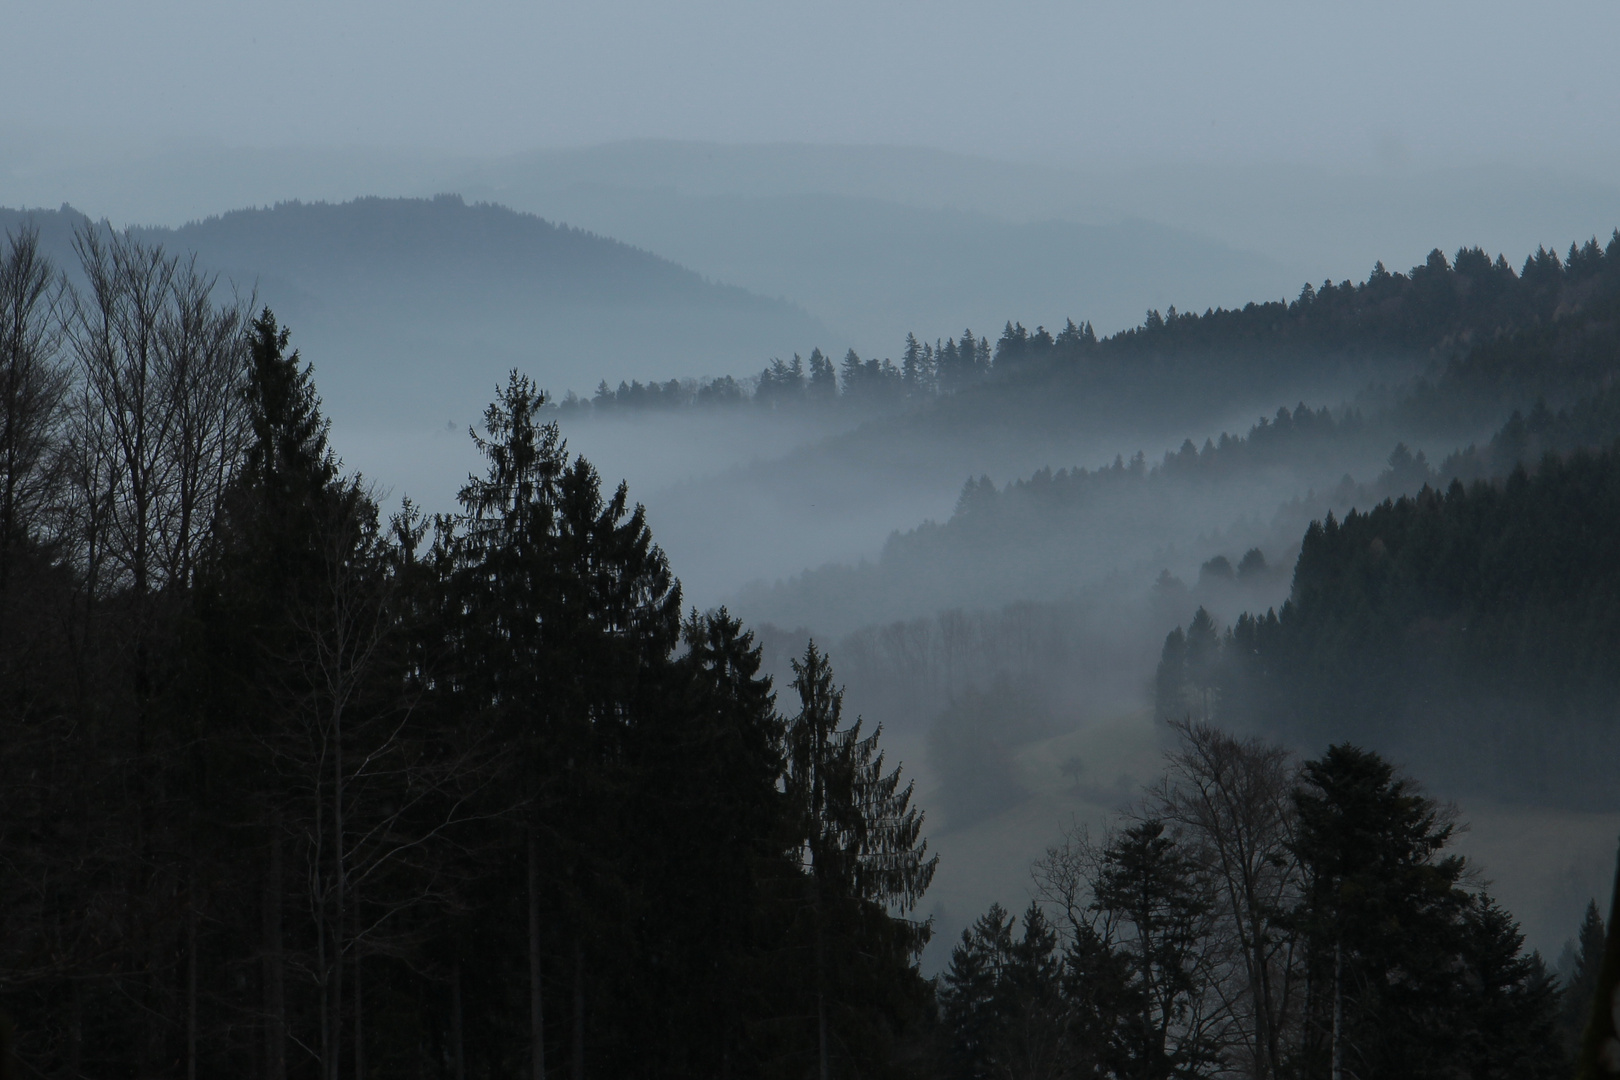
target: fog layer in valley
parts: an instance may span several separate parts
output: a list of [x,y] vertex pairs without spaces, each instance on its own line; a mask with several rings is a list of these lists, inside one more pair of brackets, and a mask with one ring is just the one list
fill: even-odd
[[1587,1076],[1620,1042],[1620,878],[1620,665],[1620,6],[1603,0],[1335,5],[830,0],[816,5],[285,0],[277,5],[23,0],[6,11],[0,150],[0,1074],[49,1076],[810,1076],[1193,1078]]
[[[314,156],[264,159],[214,150],[213,188],[160,192],[159,158],[116,190],[134,224],[190,221],[188,207],[316,196],[464,192],[462,197],[291,205],[142,231],[275,308],[314,367],[345,465],[431,511],[448,510],[476,459],[467,431],[509,368],[528,372],[557,399],[635,381],[738,379],[745,396],[773,357],[902,361],[908,331],[932,346],[970,329],[990,346],[1010,321],[1056,331],[1070,318],[1104,336],[1171,302],[1198,310],[1297,293],[1304,278],[1362,279],[1379,256],[1395,270],[1421,261],[1432,240],[1510,237],[1515,261],[1538,239],[1597,233],[1614,193],[1597,183],[1518,172],[1329,178],[1309,172],[1139,170],[1128,175],[1010,166],[967,156],[879,148],[729,147],[636,143],[491,161]],[[696,607],[728,605],[757,629],[786,708],[791,657],[812,637],[829,649],[850,710],[884,724],[885,744],[916,779],[942,865],[931,900],[937,935],[926,964],[937,968],[960,928],[994,899],[1018,902],[1029,862],[1073,815],[1095,818],[1129,803],[1157,766],[1152,680],[1164,636],[1204,606],[1220,626],[1286,599],[1301,536],[1311,521],[1449,480],[1436,469],[1451,451],[1488,439],[1512,411],[1505,401],[1452,417],[1400,410],[1413,379],[1439,379],[1445,350],[1387,346],[1346,355],[1297,347],[1284,363],[1250,370],[1220,350],[1171,362],[1151,353],[1117,380],[1075,387],[995,374],[953,394],[769,406],[748,401],[669,408],[569,406],[555,414],[572,449],[630,487]],[[1474,803],[1477,843],[1534,943],[1553,951],[1602,880],[1608,817]],[[66,211],[35,215],[57,260],[71,266],[70,228],[83,222]],[[1569,842],[1529,850],[1522,838],[1536,814],[1561,823]],[[88,168],[34,174],[89,196],[110,193]],[[1503,210],[1554,192],[1549,213]]]

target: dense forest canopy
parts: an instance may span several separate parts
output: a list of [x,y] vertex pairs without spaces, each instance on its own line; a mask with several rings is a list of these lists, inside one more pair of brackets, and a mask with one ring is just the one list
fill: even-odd
[[[949,517],[895,531],[871,561],[827,565],[743,590],[736,606],[753,618],[786,627],[878,628],[956,608],[995,608],[1008,603],[1072,601],[1112,579],[1160,582],[1156,598],[1172,597],[1200,564],[1217,558],[1232,566],[1256,547],[1286,574],[1308,522],[1329,510],[1339,514],[1452,481],[1504,478],[1520,463],[1533,466],[1544,452],[1605,446],[1620,434],[1610,377],[1616,352],[1614,241],[1607,252],[1593,241],[1572,248],[1566,260],[1542,249],[1519,272],[1468,249],[1451,262],[1438,255],[1408,275],[1376,274],[1361,286],[1312,288],[1291,305],[1249,309],[1176,317],[1174,333],[1151,320],[1136,332],[1081,347],[1009,326],[996,350],[992,376],[975,390],[935,400],[940,415],[970,423],[975,404],[994,410],[994,395],[1031,379],[1085,378],[1087,360],[1057,360],[1067,348],[1097,357],[1148,348],[1158,334],[1204,362],[1194,343],[1216,341],[1247,320],[1258,340],[1286,341],[1320,332],[1326,340],[1426,343],[1428,373],[1334,409],[1296,404],[1259,419],[1248,431],[1187,439],[1157,460],[1120,454],[1109,464],[1044,469],[999,483],[984,475],[968,478]],[[1238,591],[1218,598],[1229,619],[1261,599]],[[1156,369],[1139,353],[1136,375],[1143,387],[1155,383]],[[1039,356],[1025,368],[1003,358],[1021,349]],[[1461,449],[1448,432],[1490,435]],[[1410,309],[1426,313],[1403,323],[1395,316]],[[1562,348],[1570,362],[1547,359]]]
[[1606,763],[1615,751],[1617,690],[1612,658],[1619,639],[1614,541],[1620,533],[1620,443],[1605,450],[1546,456],[1529,471],[1521,465],[1505,478],[1431,489],[1312,524],[1306,532],[1289,599],[1279,610],[1240,616],[1223,637],[1206,617],[1173,634],[1166,644],[1159,679],[1159,711],[1174,716],[1188,708],[1230,724],[1251,725],[1306,740],[1334,731],[1428,763],[1458,789],[1507,793],[1515,798],[1586,807],[1611,807],[1615,796]]
[[827,657],[812,647],[803,655],[797,710],[782,716],[750,634],[724,611],[682,613],[680,587],[623,485],[607,492],[589,462],[569,454],[534,385],[514,372],[474,437],[486,466],[460,493],[461,512],[427,520],[408,503],[392,517],[333,454],[311,374],[272,313],[216,301],[216,282],[134,236],[83,229],[76,238],[86,290],[60,284],[29,231],[12,238],[0,274],[6,321],[0,344],[0,722],[3,732],[0,1000],[19,1060],[42,1074],[299,1076],[576,1074],[757,1074],[887,1060],[929,998],[914,959],[930,930],[910,916],[933,871],[909,785],[884,760],[876,732],[844,718]]
[[772,410],[799,404],[916,400],[998,384],[968,400],[993,399],[1025,390],[1062,394],[1070,415],[1096,397],[1140,406],[1144,395],[1175,381],[1177,395],[1193,387],[1222,387],[1222,393],[1273,386],[1304,369],[1346,367],[1375,374],[1429,374],[1413,406],[1455,422],[1461,410],[1527,406],[1540,395],[1565,405],[1605,384],[1603,358],[1615,339],[1615,304],[1620,301],[1620,230],[1603,246],[1595,239],[1571,245],[1566,257],[1541,247],[1516,272],[1503,256],[1463,247],[1449,260],[1439,249],[1407,273],[1389,272],[1380,262],[1363,282],[1305,284],[1296,298],[1195,312],[1149,310],[1142,324],[1100,339],[1089,323],[1069,319],[1057,333],[1008,321],[995,343],[970,331],[928,343],[908,334],[900,360],[862,359],[851,349],[837,372],[818,348],[808,360],[774,361],[759,374],[752,396],[733,380],[600,384],[592,398],[564,398],[574,408],[670,407],[749,400]]

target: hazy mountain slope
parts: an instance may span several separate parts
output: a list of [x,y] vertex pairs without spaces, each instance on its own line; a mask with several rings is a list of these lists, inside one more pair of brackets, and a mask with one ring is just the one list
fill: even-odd
[[[462,442],[424,454],[425,438],[448,425],[459,433],[479,414],[508,368],[519,367],[546,387],[593,386],[603,371],[625,376],[748,370],[773,353],[823,335],[821,324],[796,306],[712,281],[643,249],[504,208],[441,197],[432,199],[363,199],[341,204],[282,203],[270,208],[237,211],[177,228],[142,228],[135,234],[174,253],[195,253],[201,265],[274,308],[318,373],[319,387],[335,420],[345,458],[387,484],[421,491],[434,468],[426,459],[454,455],[461,476]],[[66,206],[59,211],[0,211],[0,229],[15,229],[25,218],[38,224],[46,248],[60,265],[72,269],[71,233],[86,217]]]
[[1534,161],[1418,169],[1394,160],[1338,169],[1277,163],[1121,162],[1097,160],[1006,160],[917,146],[771,144],[743,145],[647,139],[535,151],[461,165],[449,190],[489,189],[507,203],[557,194],[577,186],[670,191],[693,197],[830,194],[931,209],[955,208],[1024,223],[1050,219],[1103,224],[1136,217],[1191,231],[1287,265],[1312,267],[1335,278],[1362,273],[1378,258],[1394,266],[1419,260],[1435,243],[1448,251],[1466,243],[1517,251],[1564,237],[1608,229],[1620,203],[1620,187],[1612,177]]
[[[609,234],[631,238],[646,202],[666,201],[700,214],[704,200],[727,195],[737,204],[809,195],[871,200],[914,209],[984,215],[1012,225],[1057,220],[1085,225],[1120,226],[1136,219],[1240,253],[1263,266],[1291,271],[1271,286],[1258,277],[1240,299],[1260,299],[1293,286],[1303,267],[1313,279],[1361,277],[1379,258],[1392,267],[1419,262],[1430,248],[1479,244],[1491,250],[1528,251],[1541,244],[1608,232],[1620,208],[1620,188],[1611,177],[1577,173],[1536,161],[1420,169],[1390,163],[1332,170],[1298,165],[1012,161],[921,147],[781,144],[744,145],[644,140],[527,153],[467,164],[444,189],[491,195],[499,201],[593,227],[615,214]],[[1126,325],[1148,306],[1175,302],[1184,309],[1223,301],[1225,272],[1199,280],[1192,290],[1143,291],[1115,322],[1106,306],[1023,307],[1032,319],[1091,318],[1101,329]],[[655,245],[654,249],[715,274],[698,256]],[[816,311],[836,322],[837,311]]]
[[612,239],[491,204],[468,204],[458,196],[442,195],[429,200],[366,197],[342,204],[288,202],[267,208],[238,210],[173,229],[139,229],[136,234],[169,247],[197,252],[211,264],[239,273],[248,271],[365,296],[364,286],[413,287],[424,294],[447,288],[465,294],[495,289],[500,300],[521,298],[544,307],[578,303],[621,305],[676,302],[729,303],[741,308],[769,309],[773,304],[735,288],[718,287],[673,262]]
[[[720,196],[736,205],[819,194],[928,211],[955,210],[1015,225],[1050,220],[1113,227],[1136,218],[1259,257],[1260,264],[1305,269],[1337,279],[1364,274],[1376,259],[1408,266],[1435,244],[1448,251],[1467,243],[1510,252],[1609,229],[1620,206],[1620,186],[1611,178],[1538,162],[1419,169],[1393,162],[1335,169],[1275,164],[1013,161],[922,147],[872,145],[734,144],[647,139],[483,157],[358,148],[294,147],[258,149],[192,141],[90,144],[67,134],[0,130],[0,195],[6,202],[55,206],[66,200],[107,213],[117,222],[178,224],[206,213],[294,198],[338,201],[363,195],[420,196],[455,190],[646,244],[630,232],[651,202],[704,218],[703,201]],[[1123,307],[1128,320],[1150,305],[1215,303],[1225,296],[1226,267],[1187,291],[1148,289]],[[1073,314],[1110,328],[1105,306],[1064,294],[1062,304],[1018,309],[1039,322]],[[651,249],[759,292],[765,285],[725,275],[703,259],[650,243]],[[1271,286],[1244,291],[1242,299],[1269,296],[1295,282],[1296,271]],[[737,239],[735,226],[720,216],[717,255]],[[816,309],[832,325],[843,326],[841,312]],[[679,221],[656,224],[659,229],[682,230]],[[863,348],[884,346],[884,335]]]
[[[1184,445],[1240,434],[1281,406],[1334,406],[1357,398],[1379,428],[1302,457],[1292,454],[1262,463],[1240,453],[1245,465],[1119,497],[1104,492],[1058,517],[997,524],[992,533],[1010,547],[995,558],[964,548],[949,558],[884,559],[884,567],[817,571],[770,601],[756,591],[745,603],[751,616],[828,631],[869,621],[926,614],[948,604],[994,605],[1071,588],[1080,579],[1150,560],[1170,565],[1190,559],[1186,544],[1206,532],[1236,528],[1259,544],[1279,502],[1338,487],[1346,472],[1365,481],[1377,473],[1398,441],[1442,455],[1499,427],[1514,409],[1585,392],[1605,378],[1610,256],[1592,241],[1573,249],[1567,265],[1542,248],[1521,272],[1475,248],[1457,253],[1454,264],[1438,251],[1409,273],[1379,271],[1360,284],[1305,286],[1291,303],[1273,301],[1205,314],[1152,313],[1140,326],[1100,340],[1071,326],[1054,338],[1009,327],[990,355],[987,339],[935,354],[942,388],[968,380],[960,390],[935,393],[927,379],[890,374],[884,414],[861,416],[879,403],[859,382],[843,398],[791,397],[642,412],[677,447],[683,408],[688,428],[726,427],[773,417],[801,419],[866,419],[857,427],[795,447],[785,438],[745,467],[692,477],[675,488],[642,487],[665,541],[703,597],[716,597],[750,578],[777,579],[806,567],[876,557],[890,531],[949,516],[966,477],[1019,480],[1046,468],[1090,470],[1143,450],[1152,462]],[[591,449],[608,425],[593,412],[566,421]],[[749,531],[714,530],[715,520],[752,521]],[[639,410],[630,407],[610,423],[622,433]],[[962,348],[985,356],[962,375]],[[921,349],[912,368],[927,371],[931,349]]]
[[1427,169],[1393,160],[1334,168],[1268,162],[1239,164],[1182,161],[1008,160],[921,146],[786,143],[742,144],[643,139],[488,156],[331,146],[243,147],[202,140],[126,141],[0,127],[0,189],[8,203],[55,206],[65,200],[110,214],[116,222],[179,224],[203,214],[288,199],[341,201],[362,195],[423,196],[450,190],[543,213],[544,201],[577,186],[664,191],[691,197],[730,195],[753,198],[817,194],[879,200],[924,209],[956,208],[1022,223],[1050,219],[1096,224],[1139,218],[1190,231],[1279,262],[1341,277],[1363,273],[1376,258],[1395,266],[1419,259],[1435,243],[1448,251],[1464,243],[1511,251],[1608,228],[1620,206],[1620,187],[1612,178],[1568,163],[1514,162]]
[[1046,218],[1025,222],[950,207],[921,207],[875,198],[813,192],[774,195],[686,194],[673,190],[581,185],[558,190],[493,189],[500,199],[662,252],[719,280],[745,282],[755,291],[792,298],[823,318],[837,335],[822,347],[853,345],[862,352],[891,349],[907,330],[959,333],[963,326],[993,331],[1014,311],[1033,322],[1057,326],[1070,316],[1110,331],[1139,322],[1145,308],[1173,303],[1198,309],[1295,291],[1304,274],[1283,264],[1180,229],[1136,219],[1098,225]]
[[755,584],[736,596],[737,610],[752,620],[842,634],[863,624],[927,616],[947,608],[992,608],[1011,603],[1069,597],[1119,574],[1143,590],[1166,567],[1178,575],[1196,574],[1200,562],[1220,553],[1234,562],[1256,544],[1278,556],[1306,523],[1277,508],[1314,490],[1307,515],[1336,504],[1330,489],[1350,468],[1369,480],[1389,451],[1384,431],[1368,432],[1301,409],[1236,440],[1225,436],[1199,453],[1191,444],[1151,465],[1141,457],[1094,469],[1046,469],[1000,488],[991,481],[969,481],[950,517],[891,534],[876,560],[822,566],[773,585]]
[[486,184],[506,195],[552,194],[579,186],[674,191],[696,197],[726,194],[750,197],[817,194],[881,200],[917,207],[956,207],[1022,219],[1049,215],[1083,197],[1076,184],[1082,173],[1056,164],[1001,160],[974,154],[921,146],[793,143],[737,144],[640,138],[578,147],[546,148],[463,165],[459,179],[465,184]]

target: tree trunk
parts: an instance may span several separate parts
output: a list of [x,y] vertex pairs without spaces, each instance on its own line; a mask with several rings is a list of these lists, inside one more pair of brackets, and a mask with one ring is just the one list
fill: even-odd
[[1277,1074],[1278,1060],[1269,965],[1265,950],[1265,928],[1254,914],[1260,909],[1253,889],[1246,885],[1244,892],[1244,905],[1251,914],[1246,945],[1247,961],[1250,967],[1250,982],[1255,999],[1258,1080],[1274,1080]]
[[1334,994],[1331,1045],[1331,1080],[1343,1080],[1343,997],[1342,974],[1342,944],[1336,940],[1334,958]]
[[197,915],[195,897],[195,865],[192,866],[187,891],[186,933],[187,937],[186,1006],[186,1080],[196,1080],[197,1068],[197,1046],[198,1026]]
[[830,1075],[829,1046],[829,1022],[826,1009],[825,990],[826,977],[825,970],[825,947],[819,883],[812,878],[812,887],[814,891],[814,909],[816,981],[818,1067],[819,1080],[829,1080]]
[[[364,1031],[363,976],[362,952],[360,946],[357,925],[354,943],[354,981],[353,1036],[354,1080],[364,1080],[365,1075],[364,1058]],[[358,904],[356,904],[356,921],[358,924]]]
[[318,780],[315,802],[315,826],[313,832],[316,839],[311,859],[312,894],[316,953],[315,975],[318,989],[319,1053],[317,1074],[321,1080],[330,1080],[330,1062],[335,1052],[333,1048],[332,1013],[330,999],[333,979],[328,955],[330,932],[327,910],[329,886],[324,882],[326,829],[324,817],[325,797]]
[[345,923],[347,892],[344,822],[343,712],[340,704],[333,709],[332,743],[333,747],[332,836],[333,844],[332,867],[332,891],[334,911],[329,924],[331,939],[331,1046],[327,1063],[329,1080],[340,1080],[341,1044],[341,1023],[343,1012],[344,957],[343,930]]
[[825,995],[823,990],[818,987],[817,994],[818,1050],[818,1072],[819,1080],[829,1080],[829,1030],[825,1004]]
[[572,1075],[573,1080],[583,1080],[585,1069],[585,1012],[584,989],[584,962],[582,944],[576,939],[574,946],[574,1019]]
[[[531,827],[527,839],[528,931],[529,941],[529,978],[531,1045],[531,1080],[545,1080],[545,1039],[542,986],[540,924],[539,855],[537,838]],[[459,964],[458,960],[457,1000],[459,1009]]]
[[70,1076],[77,1077],[81,1075],[83,1039],[83,992],[81,980],[75,979],[70,981],[71,989],[71,1008],[68,1059],[68,1071]]
[[458,957],[453,964],[452,975],[452,1025],[454,1080],[465,1080],[462,986],[461,964]]
[[264,966],[265,1054],[265,1080],[286,1080],[285,1038],[286,1032],[283,938],[282,931],[283,881],[281,815],[278,809],[270,813],[270,846],[263,901]]

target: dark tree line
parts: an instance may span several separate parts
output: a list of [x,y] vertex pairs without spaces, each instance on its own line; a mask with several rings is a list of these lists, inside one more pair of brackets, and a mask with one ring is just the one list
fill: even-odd
[[[993,369],[991,342],[965,329],[960,340],[945,339],[928,346],[909,334],[900,366],[889,359],[863,358],[850,348],[839,365],[816,347],[807,360],[796,353],[790,362],[776,358],[751,380],[726,376],[710,379],[673,379],[662,382],[621,381],[615,390],[603,380],[589,399],[569,393],[556,406],[564,412],[604,413],[619,410],[751,405],[768,410],[838,407],[883,408],[954,392],[986,380]],[[1009,325],[1003,346],[1014,331]]]
[[1455,826],[1450,813],[1376,754],[1342,743],[1304,764],[1274,746],[1185,720],[1164,777],[1139,807],[1099,840],[1075,830],[1033,869],[1038,898],[1018,921],[997,905],[963,933],[941,982],[941,1073],[963,1079],[1073,1077],[1139,1080],[1204,1077],[1442,1077],[1493,1078],[1566,1076],[1570,1064],[1558,990],[1538,955],[1525,953],[1514,921],[1472,881],[1463,859],[1447,851]]
[[1515,410],[1484,446],[1472,445],[1447,457],[1440,465],[1438,475],[1467,482],[1504,477],[1520,466],[1531,467],[1550,454],[1565,455],[1580,449],[1594,450],[1605,448],[1620,438],[1620,389],[1607,387],[1554,411],[1542,397],[1526,410]]
[[1336,373],[1398,387],[1387,412],[1400,425],[1465,432],[1499,424],[1515,409],[1528,410],[1540,396],[1559,408],[1607,388],[1617,337],[1616,305],[1620,297],[1620,231],[1604,246],[1595,239],[1571,245],[1565,257],[1541,247],[1516,272],[1501,255],[1492,260],[1481,248],[1462,248],[1450,259],[1437,249],[1407,273],[1391,273],[1380,262],[1363,282],[1306,284],[1295,299],[1194,312],[1149,311],[1141,324],[1100,340],[1082,333],[1004,335],[990,387],[975,396],[974,409],[1072,423],[1077,416],[1182,415],[1191,420],[1214,403],[1248,401],[1306,379],[1327,379]]
[[1603,385],[1604,357],[1614,349],[1613,306],[1620,298],[1620,234],[1618,230],[1605,247],[1594,240],[1571,245],[1566,259],[1542,247],[1516,272],[1500,254],[1494,261],[1480,248],[1461,248],[1451,260],[1436,248],[1423,264],[1404,274],[1388,272],[1380,262],[1363,282],[1305,284],[1296,300],[1246,304],[1242,309],[1211,309],[1202,314],[1150,311],[1142,324],[1096,343],[1033,350],[1060,366],[1078,361],[1077,374],[1091,366],[1094,390],[1113,381],[1175,372],[1202,382],[1204,369],[1233,386],[1252,386],[1269,371],[1318,369],[1339,359],[1385,352],[1440,363],[1439,378],[1417,381],[1415,399],[1405,410],[1421,421],[1470,419],[1530,405],[1538,394],[1555,397],[1590,393]]
[[751,634],[724,611],[682,614],[680,589],[639,508],[567,450],[537,388],[514,372],[475,436],[485,467],[460,493],[461,512],[428,521],[408,503],[392,517],[331,451],[311,373],[270,311],[219,299],[213,280],[129,235],[85,229],[77,241],[88,289],[67,288],[40,256],[33,233],[11,238],[0,273],[0,787],[0,1009],[28,1074],[185,1077],[840,1076],[898,1071],[930,997],[914,965],[929,928],[909,917],[933,874],[911,793],[859,720],[846,724],[826,656],[811,646],[798,667],[796,712],[783,717]]
[[1079,510],[1108,488],[1181,482],[1208,483],[1285,464],[1294,465],[1317,459],[1327,462],[1349,440],[1358,437],[1366,426],[1360,414],[1349,409],[1336,416],[1329,408],[1313,410],[1301,403],[1292,410],[1280,407],[1274,417],[1260,417],[1245,435],[1221,434],[1218,440],[1207,437],[1201,448],[1187,438],[1177,450],[1166,452],[1161,460],[1150,464],[1141,452],[1128,461],[1118,454],[1113,464],[1097,468],[1043,469],[997,488],[986,476],[966,482],[949,524],[971,520],[981,528],[1009,531],[1009,519],[1028,514]]
[[[1264,373],[1327,371],[1346,356],[1401,357],[1430,367],[1427,379],[1402,375],[1392,388],[1369,393],[1355,409],[1282,408],[1243,433],[1191,441],[1153,461],[1140,453],[1099,467],[1043,468],[1021,480],[998,484],[985,477],[967,478],[951,518],[892,534],[872,564],[812,568],[790,581],[754,588],[751,603],[768,604],[787,622],[837,611],[925,610],[943,603],[978,605],[1043,593],[1058,583],[1087,579],[1131,530],[1160,531],[1168,539],[1185,520],[1174,500],[1211,498],[1215,484],[1231,484],[1239,499],[1284,484],[1278,524],[1302,530],[1312,516],[1418,492],[1423,486],[1504,477],[1518,464],[1533,465],[1545,453],[1606,446],[1620,435],[1620,397],[1609,383],[1617,348],[1620,247],[1575,246],[1567,260],[1541,250],[1520,273],[1466,249],[1452,262],[1437,254],[1409,275],[1377,273],[1364,285],[1322,288],[1267,315],[1261,308],[1176,316],[1175,327],[1095,341],[1081,329],[1052,336],[1011,326],[997,345],[991,375],[972,391],[939,396],[907,425],[964,440],[1014,424],[1022,437],[1048,424],[1067,433],[1085,425],[1127,423],[1134,414],[1161,424],[1183,417],[1204,425],[1210,407],[1272,392]],[[1495,428],[1494,437],[1433,462],[1401,440],[1464,437]],[[1101,516],[1112,514],[1130,528],[1097,529]],[[1414,321],[1398,334],[1391,328],[1409,315]],[[1344,467],[1361,461],[1354,478]]]
[[1620,523],[1620,445],[1606,450],[1547,456],[1532,470],[1519,467],[1505,478],[1421,492],[1313,524],[1305,535],[1290,598],[1278,611],[1240,616],[1224,636],[1204,612],[1166,641],[1159,676],[1160,713],[1176,716],[1189,707],[1224,723],[1255,725],[1304,741],[1335,732],[1432,764],[1452,786],[1574,806],[1612,806],[1612,785],[1605,766],[1617,746],[1616,624]]
[[1162,416],[1192,403],[1237,402],[1342,369],[1400,385],[1392,410],[1403,422],[1467,430],[1483,420],[1494,426],[1514,409],[1527,410],[1542,396],[1559,408],[1605,388],[1620,299],[1619,232],[1607,243],[1572,244],[1564,257],[1541,247],[1516,272],[1503,256],[1463,247],[1450,259],[1437,249],[1407,273],[1391,272],[1379,262],[1363,282],[1306,284],[1295,299],[1259,302],[1201,313],[1150,310],[1139,325],[1100,339],[1089,324],[1069,320],[1058,333],[1009,322],[997,341],[968,332],[928,344],[908,334],[900,363],[859,358],[851,349],[840,366],[816,349],[807,361],[772,361],[749,386],[734,379],[599,386],[593,399],[571,399],[580,408],[667,407],[750,401],[769,408],[832,403],[892,406],[905,401],[940,401],[940,422],[951,426],[998,414],[1071,423],[1079,416],[1117,416],[1121,409]]

